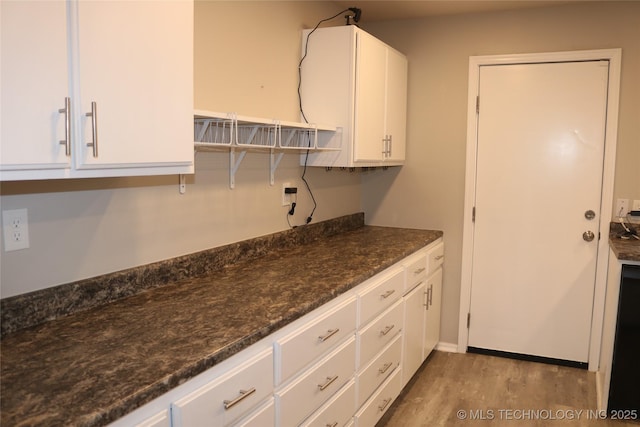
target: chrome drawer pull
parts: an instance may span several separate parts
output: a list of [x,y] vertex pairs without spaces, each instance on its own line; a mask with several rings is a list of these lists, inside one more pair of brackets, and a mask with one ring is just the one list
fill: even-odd
[[422,268],[417,268],[419,269],[414,270],[414,275],[417,275],[425,271],[426,269],[426,267],[420,267]]
[[252,387],[248,390],[240,390],[240,395],[234,399],[232,400],[224,400],[223,402],[225,410],[232,408],[232,407],[240,402],[252,394],[256,392],[256,387]]
[[380,335],[382,336],[386,335],[393,329],[395,325],[389,325],[391,326],[386,326],[384,330],[380,331]]
[[388,291],[381,295],[379,296],[383,299],[385,299],[391,295],[396,291],[392,289],[393,290],[388,290]]
[[338,379],[338,375],[337,375],[333,377],[326,377],[327,381],[323,384],[318,384],[318,388],[322,391],[324,390],[336,380]]
[[337,421],[331,424],[328,424],[327,422],[326,427],[336,427],[338,426],[338,422]]
[[327,331],[327,334],[318,337],[319,341],[322,342],[326,341],[328,339],[337,333],[341,329],[337,328],[335,329],[331,329]]
[[65,139],[58,142],[62,145],[65,145],[65,155],[70,157],[71,153],[71,115],[70,117],[71,111],[70,98],[65,96],[65,107],[57,111],[60,113],[65,113]]
[[431,283],[429,289],[428,302],[429,306],[433,305],[432,301],[433,291],[433,283]]
[[445,257],[443,256],[445,255],[439,255],[435,257],[435,260],[439,260]]
[[381,412],[385,410],[385,409],[389,404],[392,400],[390,397],[389,399],[385,399],[382,403],[382,404],[378,406],[378,408]]
[[379,373],[382,374],[383,374],[394,364],[391,362],[387,363],[383,366],[383,367],[379,369]]

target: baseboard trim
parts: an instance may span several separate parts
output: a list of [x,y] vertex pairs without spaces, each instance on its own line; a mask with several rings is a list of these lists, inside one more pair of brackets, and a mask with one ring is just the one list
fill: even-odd
[[435,350],[439,351],[456,353],[458,352],[456,343],[438,342],[438,343],[435,348]]
[[575,361],[560,359],[538,356],[516,353],[494,350],[472,347],[468,347],[466,352],[472,353],[488,355],[535,362],[542,363],[564,366],[583,369],[588,369],[588,363],[584,362]]

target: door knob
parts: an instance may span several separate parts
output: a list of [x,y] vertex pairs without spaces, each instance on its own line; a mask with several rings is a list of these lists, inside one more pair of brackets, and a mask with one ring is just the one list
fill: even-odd
[[592,231],[585,231],[582,236],[584,241],[590,242],[596,237]]

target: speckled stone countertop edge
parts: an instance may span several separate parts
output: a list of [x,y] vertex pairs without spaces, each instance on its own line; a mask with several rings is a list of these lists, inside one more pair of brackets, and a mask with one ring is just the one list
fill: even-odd
[[0,299],[0,339],[10,333],[81,311],[88,310],[151,289],[185,279],[205,275],[235,262],[261,257],[275,248],[284,248],[312,242],[318,239],[355,229],[364,226],[364,213],[360,212],[308,225],[213,248],[186,255],[123,270],[15,296]]
[[[624,230],[621,224],[612,221],[609,236],[609,244],[617,259],[622,262],[640,262],[640,240],[634,238],[622,239],[620,236],[624,234]],[[630,225],[636,230],[640,230],[640,225],[636,224]]]

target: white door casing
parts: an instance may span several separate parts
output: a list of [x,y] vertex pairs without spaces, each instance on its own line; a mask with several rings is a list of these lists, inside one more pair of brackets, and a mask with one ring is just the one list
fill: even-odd
[[[617,49],[608,50],[519,55],[475,57],[470,57],[467,150],[467,170],[465,204],[460,318],[458,350],[465,352],[470,338],[466,320],[471,304],[471,285],[472,277],[483,272],[472,272],[474,239],[481,238],[475,233],[482,232],[472,220],[472,210],[477,200],[476,187],[479,173],[481,181],[488,175],[477,169],[478,143],[478,129],[476,111],[476,96],[479,91],[481,67],[491,65],[524,64],[539,64],[540,69],[550,66],[554,63],[572,61],[608,61],[609,79],[604,85],[603,91],[608,92],[604,156],[604,170],[601,177],[602,181],[602,205],[596,202],[588,202],[596,205],[587,208],[601,214],[593,220],[591,229],[597,235],[597,230],[602,230],[603,238],[598,241],[591,242],[591,253],[608,254],[607,236],[612,204],[619,81],[621,51]],[[589,342],[588,349],[583,347],[581,357],[569,354],[558,357],[574,360],[584,360],[588,353],[589,369],[593,370],[597,369],[598,364],[606,272],[606,255],[597,258],[595,269],[595,287],[593,295],[581,296],[593,301],[593,312],[586,312],[586,322],[592,323],[584,329],[582,339]],[[521,206],[527,199],[526,195],[515,206],[510,204],[504,208],[515,219],[523,219],[522,208],[534,213],[536,209],[548,209],[537,205],[531,206]],[[518,240],[518,230],[512,230],[512,236],[516,247],[527,248],[525,238],[536,238],[535,234],[527,236],[521,235],[522,240]],[[573,249],[583,250],[590,246],[578,236],[579,240],[573,242]],[[575,143],[585,137],[583,129],[575,129],[580,131],[571,135]],[[589,221],[583,217],[574,219],[578,227],[586,227],[584,223]],[[515,347],[504,351],[526,352],[526,344],[524,348]],[[535,302],[535,292],[527,297],[530,303]],[[532,309],[532,313],[540,313],[544,316],[552,315]],[[538,268],[542,270],[548,267],[540,264]],[[531,229],[524,226],[523,230],[536,229],[535,224]],[[585,322],[585,310],[580,315]],[[552,354],[540,354],[549,357],[556,357]],[[540,211],[540,216],[549,216],[544,212]],[[563,320],[572,321],[571,315]],[[525,254],[536,248],[528,248]],[[591,185],[599,187],[599,182]],[[535,200],[534,195],[530,195],[531,200]],[[560,227],[556,232],[563,232]],[[506,242],[497,243],[504,246]],[[516,343],[519,338],[513,337]],[[480,208],[478,214],[483,215]],[[486,194],[481,196],[486,199]]]

